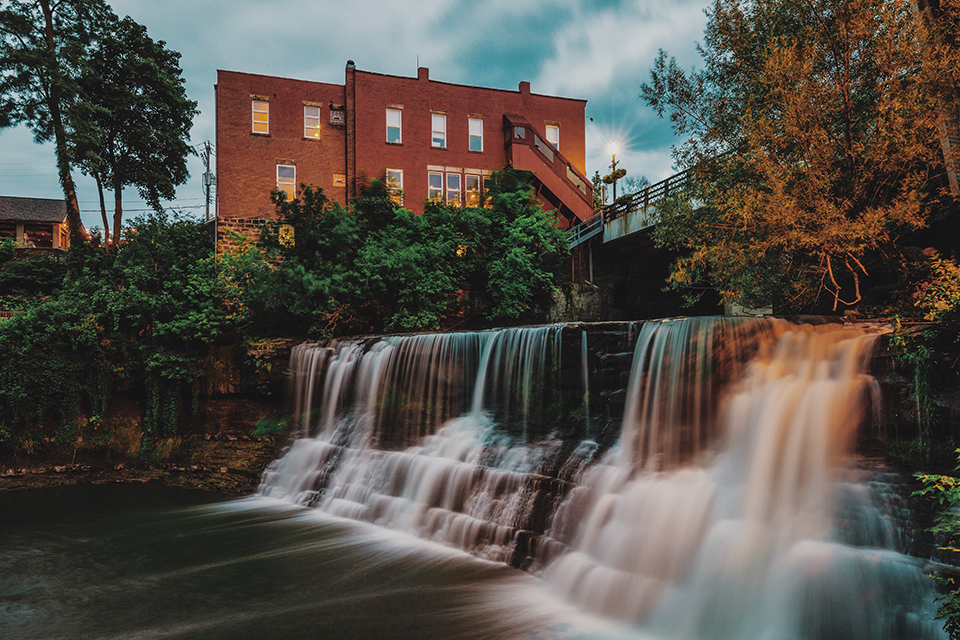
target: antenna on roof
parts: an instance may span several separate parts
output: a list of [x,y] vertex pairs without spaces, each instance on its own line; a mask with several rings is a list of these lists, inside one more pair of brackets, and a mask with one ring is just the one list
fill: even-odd
[[419,54],[417,54],[417,69],[419,69]]

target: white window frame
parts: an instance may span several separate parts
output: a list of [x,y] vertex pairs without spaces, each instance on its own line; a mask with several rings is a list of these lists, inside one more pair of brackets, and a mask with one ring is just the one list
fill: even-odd
[[[442,202],[444,193],[444,175],[442,172],[434,171],[428,171],[428,200]],[[431,178],[435,177],[439,177],[439,187],[435,187],[431,185]]]
[[[482,207],[483,193],[483,177],[478,174],[465,174],[464,185],[464,207],[477,208]],[[470,188],[470,183],[472,179],[476,179],[476,190]],[[476,193],[476,202],[471,204],[471,194]]]
[[[461,200],[463,180],[461,174],[457,173],[445,173],[445,197],[444,202],[449,206],[461,206]],[[452,188],[451,183],[455,178],[456,186]]]
[[319,139],[321,128],[321,108],[317,106],[312,106],[304,105],[304,138],[309,139]]
[[[402,144],[402,110],[387,108],[386,111],[386,142],[392,144]],[[396,130],[396,140],[391,140],[391,130]],[[395,115],[395,124],[391,122],[391,115]]]
[[468,150],[474,152],[483,152],[483,120],[479,118],[468,118]]
[[557,124],[547,124],[545,127],[546,140],[557,150],[559,150],[560,140],[560,126]]
[[[252,133],[258,134],[269,135],[269,101],[252,99]],[[258,114],[265,114],[259,121]]]
[[[276,171],[277,189],[286,192],[286,200],[289,201],[296,198],[296,165],[276,164]],[[293,169],[293,175],[291,179],[286,176],[281,177],[281,169]]]
[[385,171],[385,183],[392,201],[399,206],[403,206],[403,170],[387,168]]
[[445,114],[431,113],[431,146],[435,148],[447,148],[447,119]]

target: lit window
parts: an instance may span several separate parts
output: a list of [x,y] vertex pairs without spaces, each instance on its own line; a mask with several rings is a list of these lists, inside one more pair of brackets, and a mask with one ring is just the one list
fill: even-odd
[[460,174],[447,173],[446,176],[446,204],[452,206],[460,206],[461,182],[461,178]]
[[442,114],[432,114],[432,146],[439,148],[446,148],[446,116]]
[[260,134],[269,134],[269,102],[258,100],[252,100],[252,132]]
[[304,137],[307,138],[319,139],[320,135],[320,108],[315,106],[304,106]]
[[402,142],[401,131],[401,111],[396,109],[386,109],[386,141],[389,143],[394,143],[399,144]]
[[277,189],[286,193],[286,200],[291,200],[296,197],[296,167],[292,165],[277,165]]
[[465,206],[474,208],[479,207],[481,202],[482,182],[481,176],[477,175],[467,174],[465,177]]
[[346,178],[345,174],[333,173],[333,185],[336,187],[346,187]]
[[551,125],[547,124],[546,127],[546,138],[549,143],[552,144],[555,149],[559,150],[559,143],[560,129],[559,125]]
[[483,119],[470,118],[468,121],[469,129],[469,151],[482,152],[483,150]]
[[402,192],[403,186],[403,174],[402,170],[392,169],[387,168],[386,171],[386,185],[390,195],[390,199],[399,206],[403,206],[403,196]]
[[432,201],[442,201],[443,191],[443,174],[439,172],[428,172],[428,199]]

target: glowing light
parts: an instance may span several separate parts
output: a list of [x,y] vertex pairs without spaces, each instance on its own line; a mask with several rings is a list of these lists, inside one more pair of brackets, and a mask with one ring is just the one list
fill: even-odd
[[610,155],[615,155],[619,152],[619,148],[618,144],[614,141],[613,141],[609,144],[607,149]]

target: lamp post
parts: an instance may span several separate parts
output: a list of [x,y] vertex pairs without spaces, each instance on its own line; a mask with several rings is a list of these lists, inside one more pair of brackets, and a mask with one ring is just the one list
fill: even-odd
[[617,168],[617,164],[616,155],[619,149],[617,143],[612,140],[608,147],[608,152],[612,155],[611,171],[613,190],[613,199],[612,201],[615,205],[617,198],[616,194]]

